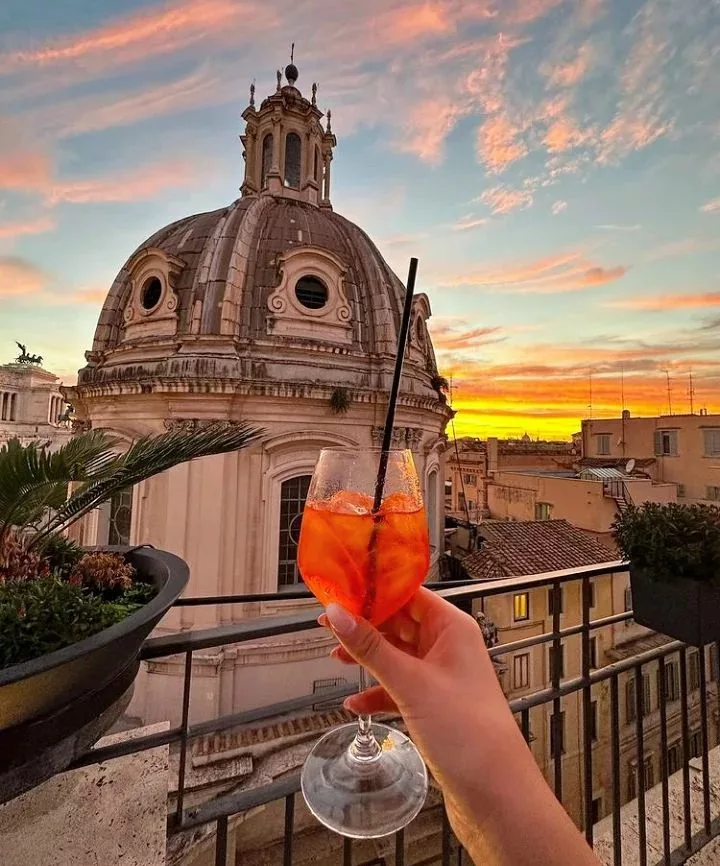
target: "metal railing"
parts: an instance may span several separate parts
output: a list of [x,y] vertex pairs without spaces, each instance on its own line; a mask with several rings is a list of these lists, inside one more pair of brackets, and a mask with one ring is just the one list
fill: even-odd
[[[625,571],[624,563],[614,562],[605,565],[532,576],[489,581],[468,581],[428,585],[453,603],[464,606],[479,599],[482,607],[493,597],[546,589],[552,601],[552,631],[492,647],[489,654],[495,659],[538,646],[552,646],[550,685],[509,702],[527,742],[531,743],[531,710],[551,705],[550,729],[552,786],[557,797],[563,801],[563,732],[562,701],[575,693],[581,695],[582,826],[588,843],[593,844],[593,767],[597,719],[593,718],[592,689],[600,683],[610,683],[610,755],[613,843],[613,866],[622,866],[621,823],[621,761],[620,680],[625,674],[635,675],[634,749],[637,768],[638,858],[639,866],[648,866],[646,843],[646,801],[642,773],[645,762],[645,738],[647,719],[643,674],[648,665],[659,665],[657,682],[660,735],[663,833],[663,866],[675,866],[699,850],[716,834],[711,812],[711,791],[709,771],[708,684],[706,652],[699,652],[699,704],[702,770],[702,831],[692,833],[690,765],[691,755],[687,646],[673,640],[596,669],[593,665],[591,641],[594,631],[632,620],[632,610],[591,620],[592,579]],[[165,745],[178,748],[178,783],[174,809],[168,819],[168,832],[172,834],[215,823],[215,864],[227,866],[229,818],[277,800],[284,800],[283,866],[292,866],[296,794],[301,790],[297,772],[261,787],[222,794],[209,801],[186,808],[188,747],[197,738],[313,707],[319,701],[319,693],[292,698],[270,706],[237,712],[199,723],[189,722],[194,652],[317,628],[317,607],[291,616],[257,618],[236,624],[167,635],[147,640],[141,653],[144,660],[184,655],[184,671],[180,724],[160,732],[93,749],[72,766],[79,767]],[[665,668],[669,655],[679,655],[684,837],[681,847],[671,848],[668,784],[668,698]],[[176,603],[180,607],[307,599],[313,598],[301,589],[274,594],[244,594],[231,596],[183,598]],[[581,587],[581,621],[561,628],[563,586],[578,581]],[[581,675],[564,678],[561,642],[579,634],[581,641]],[[441,864],[447,866],[454,851],[462,863],[462,851],[454,840],[443,808]],[[354,691],[353,685],[322,690],[322,702],[340,700]],[[405,866],[404,832],[396,836],[395,866]],[[344,840],[342,866],[352,866],[353,842]]]

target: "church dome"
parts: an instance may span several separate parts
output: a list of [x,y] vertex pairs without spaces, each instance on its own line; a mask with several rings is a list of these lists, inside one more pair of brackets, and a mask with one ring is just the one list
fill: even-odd
[[[86,365],[79,373],[78,385],[86,396],[196,390],[199,380],[207,390],[226,389],[232,380],[257,393],[271,383],[348,387],[368,394],[388,391],[406,289],[365,232],[334,211],[330,200],[330,167],[336,140],[332,132],[330,112],[323,128],[314,84],[310,101],[294,87],[295,69],[283,87],[279,71],[277,90],[256,109],[253,86],[243,136],[245,171],[241,197],[227,207],[183,218],[157,231],[130,256],[113,283],[103,307]],[[436,363],[426,324],[431,312],[426,295],[418,294],[414,302],[401,396],[444,417],[448,411],[437,390]]]

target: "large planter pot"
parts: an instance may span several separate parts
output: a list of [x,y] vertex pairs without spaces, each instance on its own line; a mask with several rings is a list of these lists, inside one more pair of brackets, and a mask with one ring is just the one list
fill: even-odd
[[630,575],[632,594],[633,618],[639,624],[691,645],[699,647],[716,640],[720,639],[720,588],[705,581],[684,580],[671,583],[655,581],[644,570],[631,568]]
[[169,553],[149,548],[109,548],[122,554],[135,568],[139,577],[157,587],[157,595],[147,604],[121,622],[73,645],[29,661],[0,670],[0,803],[5,802],[66,768],[112,726],[129,702],[139,666],[139,652],[143,642],[184,589],[189,576],[188,567],[181,559]]

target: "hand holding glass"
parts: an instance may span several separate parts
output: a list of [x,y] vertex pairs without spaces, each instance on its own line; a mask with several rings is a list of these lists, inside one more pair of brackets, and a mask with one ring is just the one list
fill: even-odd
[[[430,560],[427,521],[411,451],[389,451],[383,498],[379,510],[372,511],[381,451],[326,449],[321,454],[310,487],[303,517],[298,556],[299,569],[307,586],[325,607],[334,602],[378,626],[403,607],[426,578]],[[427,792],[427,771],[412,742],[398,730],[372,722],[369,716],[359,716],[358,723],[335,728],[320,739],[308,757],[301,775],[302,792],[312,813],[327,827],[345,835],[357,838],[380,837],[399,830],[412,820],[422,808]],[[360,689],[365,689],[365,677],[361,669]]]

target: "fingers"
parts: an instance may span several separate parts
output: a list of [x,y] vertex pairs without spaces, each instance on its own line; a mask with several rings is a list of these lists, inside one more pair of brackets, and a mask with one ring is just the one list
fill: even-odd
[[398,712],[398,707],[382,686],[374,686],[361,693],[349,697],[345,699],[344,704],[345,708],[358,714],[375,714],[385,712]]
[[357,618],[337,604],[330,604],[325,612],[330,626],[350,656],[365,667],[379,681],[385,684],[390,691],[396,694],[413,687],[418,673],[416,668],[417,660],[395,646],[367,621],[361,618]]

